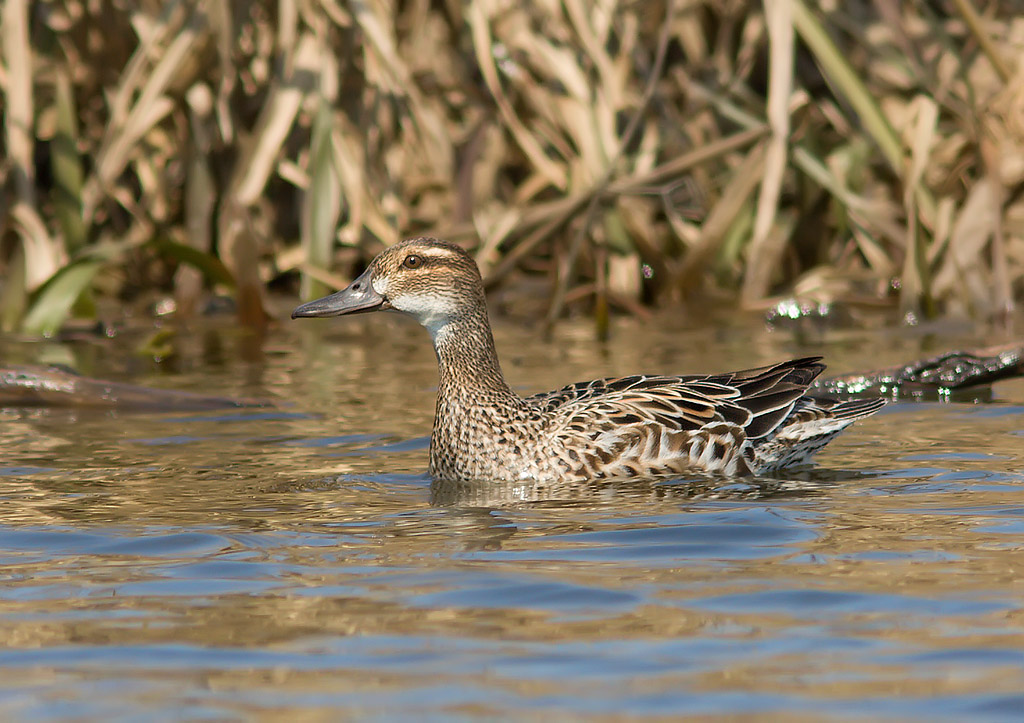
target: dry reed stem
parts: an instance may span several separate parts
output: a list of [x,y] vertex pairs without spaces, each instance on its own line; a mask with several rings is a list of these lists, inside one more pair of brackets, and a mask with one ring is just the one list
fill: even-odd
[[[551,330],[556,320],[561,316],[565,294],[569,285],[580,248],[593,220],[601,194],[605,191],[626,148],[632,141],[641,124],[642,119],[662,73],[670,34],[671,20],[675,11],[675,0],[669,0],[666,5],[665,16],[659,36],[653,64],[644,87],[644,92],[639,106],[633,114],[619,141],[614,155],[609,161],[591,192],[591,198],[574,234],[573,239],[560,267],[545,322],[547,333]],[[600,337],[607,336],[607,306],[596,315]],[[598,273],[598,289],[604,290],[603,271]],[[604,258],[603,252],[598,258]],[[590,44],[597,42],[591,39]]]
[[769,253],[768,239],[776,214],[787,162],[790,131],[790,101],[793,83],[793,61],[795,44],[791,0],[766,0],[765,5],[769,43],[769,69],[767,108],[767,120],[771,132],[766,146],[761,184],[749,253],[749,262],[740,297],[748,304],[767,295],[770,288],[771,270],[776,267],[778,259]]

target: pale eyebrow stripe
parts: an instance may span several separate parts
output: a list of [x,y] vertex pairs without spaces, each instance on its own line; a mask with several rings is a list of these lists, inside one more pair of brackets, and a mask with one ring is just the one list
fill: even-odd
[[414,251],[410,252],[426,257],[437,258],[454,258],[455,254],[447,250],[441,249],[426,249],[422,251]]
[[458,259],[456,255],[449,252],[432,250],[423,252],[416,251],[410,252],[416,255],[420,256],[426,260],[435,261],[445,263],[457,263]]

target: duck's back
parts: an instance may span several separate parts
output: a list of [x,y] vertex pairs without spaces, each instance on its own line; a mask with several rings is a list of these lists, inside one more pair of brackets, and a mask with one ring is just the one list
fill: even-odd
[[722,374],[677,376],[632,376],[579,383],[529,398],[527,402],[539,410],[548,420],[549,446],[569,476],[608,477],[663,474],[690,471],[719,473],[731,476],[762,473],[806,460],[853,420],[871,414],[883,405],[881,400],[839,402],[806,396],[807,389],[824,368],[819,357],[808,357],[770,366]]

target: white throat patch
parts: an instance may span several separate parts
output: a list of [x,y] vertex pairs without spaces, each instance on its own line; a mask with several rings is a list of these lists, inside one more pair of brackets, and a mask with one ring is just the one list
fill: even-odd
[[398,297],[390,300],[392,307],[411,316],[427,329],[431,336],[432,340],[436,341],[438,337],[451,322],[456,310],[455,304],[444,296],[419,294]]

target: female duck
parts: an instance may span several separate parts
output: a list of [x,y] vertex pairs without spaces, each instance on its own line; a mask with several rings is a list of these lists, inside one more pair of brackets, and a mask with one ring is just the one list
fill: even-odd
[[761,474],[806,461],[850,423],[878,411],[884,400],[837,401],[806,396],[807,388],[825,367],[815,356],[750,370],[703,376],[631,376],[580,383],[522,399],[504,380],[493,342],[480,272],[472,258],[457,245],[421,237],[386,248],[345,290],[297,307],[291,317],[329,317],[389,309],[411,315],[430,332],[438,359],[440,375],[435,419],[430,447],[430,473],[434,478],[452,481],[559,481],[690,472],[702,472],[735,476]]

